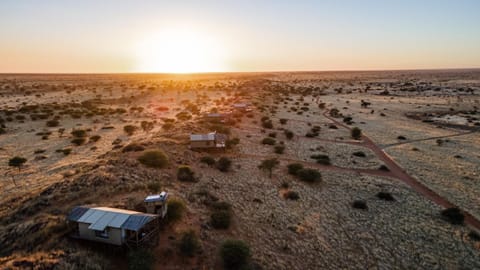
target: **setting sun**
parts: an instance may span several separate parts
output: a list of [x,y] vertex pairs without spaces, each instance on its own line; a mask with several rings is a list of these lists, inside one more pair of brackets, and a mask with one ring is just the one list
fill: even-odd
[[136,71],[141,72],[180,73],[213,72],[227,71],[225,49],[223,44],[212,35],[201,31],[183,28],[169,28],[146,36],[143,40],[141,40],[135,49]]

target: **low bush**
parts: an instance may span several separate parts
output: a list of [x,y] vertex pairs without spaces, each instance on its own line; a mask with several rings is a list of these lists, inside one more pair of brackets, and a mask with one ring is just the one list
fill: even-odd
[[166,216],[167,221],[170,222],[175,222],[181,219],[183,216],[186,209],[185,203],[181,200],[176,198],[172,198],[168,200],[167,204],[168,210]]
[[279,120],[280,122],[280,124],[285,125],[287,123],[287,119],[283,119],[283,118]]
[[284,130],[284,135],[285,133],[286,138],[290,140],[291,139],[294,137],[294,133],[292,131],[288,130]]
[[152,253],[150,251],[143,249],[132,249],[128,254],[128,269],[131,270],[148,270],[152,268],[152,265],[154,261],[154,257]]
[[362,132],[360,128],[356,127],[355,127],[351,129],[351,137],[356,140],[360,139],[362,135]]
[[141,145],[137,143],[130,143],[122,149],[122,152],[137,152],[145,150],[145,148]]
[[355,153],[354,151],[352,155],[358,157],[366,157],[366,154],[362,151],[356,151]]
[[91,141],[89,142],[96,142],[101,139],[101,136],[99,135],[94,135],[92,136],[91,136],[89,140]]
[[365,201],[361,200],[356,200],[352,203],[352,207],[356,209],[367,210],[368,208],[367,203]]
[[194,230],[189,230],[182,233],[180,238],[179,249],[182,254],[186,256],[192,257],[199,250],[200,246],[200,242]]
[[147,185],[148,190],[153,193],[159,192],[161,189],[161,185],[159,181],[151,181],[153,182],[149,182]]
[[390,171],[390,169],[385,165],[381,165],[379,168],[379,170],[384,171]]
[[393,201],[395,200],[393,196],[390,193],[382,191],[376,194],[377,198],[388,201]]
[[220,257],[222,258],[223,264],[225,269],[240,269],[248,264],[251,255],[249,246],[244,242],[240,240],[227,240],[222,243],[220,250]]
[[71,143],[72,143],[78,146],[83,145],[86,141],[87,140],[83,137],[78,137],[73,139],[72,138]]
[[278,145],[274,147],[274,152],[277,154],[283,154],[284,150],[285,150],[285,146],[283,145]]
[[267,137],[263,139],[261,143],[265,145],[275,145],[276,141],[275,139],[270,137]]
[[46,126],[49,127],[56,127],[60,125],[58,124],[60,124],[58,120],[50,120],[46,122]]
[[130,136],[134,134],[134,132],[139,128],[133,125],[125,125],[127,126],[123,126],[125,127],[123,128],[126,133]]
[[77,130],[73,130],[71,133],[72,136],[77,137],[86,137],[87,135],[87,134],[86,130],[80,129],[75,129]]
[[215,210],[211,215],[211,217],[210,222],[213,228],[218,229],[228,229],[230,225],[232,216],[231,211],[227,210]]
[[331,163],[330,159],[328,155],[321,154],[318,154],[310,156],[311,158],[316,160],[317,163],[324,165],[331,165]]
[[212,166],[215,165],[215,159],[213,157],[209,156],[203,156],[205,157],[201,157],[200,162],[207,164],[208,166]]
[[216,165],[217,169],[218,169],[223,172],[225,172],[229,171],[230,168],[232,163],[230,159],[226,157],[222,157],[217,161]]
[[177,168],[177,180],[187,182],[192,182],[196,181],[193,170],[188,166],[182,165]]
[[148,167],[157,168],[163,168],[167,166],[168,164],[168,158],[164,152],[160,150],[148,150],[143,153],[138,159],[139,162],[144,165]]
[[314,169],[305,168],[297,171],[296,174],[299,178],[301,180],[307,182],[317,182],[321,180],[322,178],[321,173],[318,171]]
[[448,208],[441,211],[441,214],[444,219],[452,224],[456,225],[460,225],[464,223],[464,215],[459,208]]
[[298,163],[292,163],[288,165],[287,164],[288,173],[292,175],[297,175],[297,172],[305,167],[302,164]]

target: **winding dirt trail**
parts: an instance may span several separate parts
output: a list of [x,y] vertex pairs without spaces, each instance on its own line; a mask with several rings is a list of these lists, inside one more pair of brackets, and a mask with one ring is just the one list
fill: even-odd
[[[357,145],[361,145],[373,151],[377,156],[390,170],[385,176],[393,177],[402,181],[410,186],[416,191],[440,206],[447,208],[455,207],[460,208],[447,200],[447,199],[441,196],[411,176],[402,168],[386,153],[369,138],[363,134],[362,135],[360,143],[344,142],[342,143],[351,143]],[[465,223],[476,230],[480,230],[480,221],[466,211],[462,209],[462,211],[465,217]],[[329,111],[328,110],[323,113],[323,116],[337,125],[350,130],[350,127],[328,115]],[[359,172],[359,169],[350,169]],[[466,135],[464,134],[456,134],[459,135]]]

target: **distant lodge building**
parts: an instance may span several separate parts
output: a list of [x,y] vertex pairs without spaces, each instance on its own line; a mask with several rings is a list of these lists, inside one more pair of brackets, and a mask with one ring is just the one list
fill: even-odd
[[148,243],[150,240],[157,239],[159,227],[159,216],[155,214],[150,214],[127,210],[107,207],[78,206],[73,208],[68,217],[68,221],[76,224],[75,232],[72,236],[76,238],[84,239],[116,245],[139,246]]
[[167,212],[167,207],[168,193],[166,192],[161,192],[160,194],[156,194],[147,196],[144,200],[145,208],[146,206],[147,213],[156,214],[164,218]]
[[193,149],[197,149],[204,148],[202,149],[211,148],[225,148],[226,144],[227,137],[225,134],[221,134],[216,132],[210,132],[212,133],[204,134],[191,134],[190,137],[190,147]]
[[209,113],[205,114],[204,118],[208,119],[206,120],[211,120],[218,121],[223,123],[224,122],[229,118],[231,113],[229,112],[225,113]]
[[232,105],[233,109],[234,109],[238,111],[249,112],[253,110],[251,109],[249,104],[247,103],[235,103]]

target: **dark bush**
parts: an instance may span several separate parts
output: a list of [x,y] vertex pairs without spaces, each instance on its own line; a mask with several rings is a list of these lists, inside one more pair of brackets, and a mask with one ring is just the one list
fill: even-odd
[[283,118],[279,120],[282,125],[285,125],[287,123],[287,119],[283,119]]
[[131,270],[150,270],[154,261],[154,257],[150,251],[143,249],[132,249],[128,254],[128,269]]
[[76,129],[78,130],[74,130],[71,132],[71,136],[72,135],[75,137],[85,137],[87,136],[87,132],[86,131],[81,129]]
[[143,153],[138,159],[139,162],[148,167],[157,168],[163,168],[167,166],[168,162],[168,158],[163,151],[159,150],[148,150]]
[[286,138],[290,140],[291,139],[294,137],[294,133],[292,131],[288,130],[284,130],[284,135],[285,133]]
[[201,157],[200,162],[207,164],[208,166],[212,166],[215,165],[215,159],[213,157],[209,156],[203,156],[205,157]]
[[49,127],[55,127],[59,126],[59,121],[57,120],[50,120],[46,122],[46,126]]
[[232,217],[231,211],[227,210],[215,210],[211,215],[210,224],[211,222],[212,227],[216,228],[217,229],[226,229],[230,226],[231,220],[231,215]]
[[182,165],[184,166],[179,166],[177,169],[177,178],[179,181],[192,182],[196,181],[194,174],[194,173],[190,167],[188,166]]
[[273,128],[273,124],[271,120],[267,120],[267,121],[262,122],[262,127],[267,129],[271,129]]
[[330,159],[328,155],[320,154],[315,154],[317,155],[312,155],[311,158],[316,160],[317,163],[324,165],[331,165],[331,163]]
[[94,135],[90,137],[90,142],[98,142],[96,141],[100,140],[101,136],[99,135]]
[[274,148],[274,152],[277,154],[283,154],[284,150],[285,150],[285,146],[283,145],[276,145]]
[[250,256],[250,249],[248,245],[242,241],[238,240],[226,240],[222,245],[220,249],[220,255],[223,262],[224,268],[229,269],[239,269],[243,267],[248,263]]
[[452,224],[456,225],[460,225],[464,223],[464,215],[459,208],[448,208],[441,211],[441,214],[444,219]]
[[393,197],[390,193],[381,191],[376,194],[377,198],[388,201],[395,201],[394,197]]
[[186,256],[190,256],[190,257],[194,256],[195,252],[200,249],[200,243],[198,238],[194,230],[190,230],[183,232],[180,238],[179,248],[181,253]]
[[25,162],[26,164],[27,159],[22,157],[16,156],[10,159],[9,160],[8,165],[12,167],[17,167],[20,171],[21,165],[22,167]]
[[381,165],[379,168],[379,170],[386,171],[390,171],[390,169],[385,165]]
[[179,199],[173,198],[168,200],[167,204],[168,210],[166,216],[167,221],[170,222],[175,222],[181,219],[183,216],[186,209],[185,203]]
[[356,209],[358,209],[367,210],[368,208],[367,203],[365,201],[361,200],[356,200],[352,203],[352,207]]
[[297,175],[298,171],[304,168],[304,166],[302,164],[298,163],[293,163],[288,165],[287,164],[288,172],[289,174],[293,175]]
[[72,138],[71,143],[72,143],[78,146],[83,145],[86,141],[87,140],[83,137],[78,137],[73,139]]
[[358,157],[366,157],[366,154],[362,151],[357,151],[355,152],[351,155]]
[[275,145],[276,141],[276,140],[270,137],[267,137],[262,140],[262,144],[269,145]]
[[218,169],[223,172],[227,172],[230,168],[232,163],[230,159],[226,157],[222,157],[217,161],[216,165],[217,169]]
[[307,182],[316,182],[321,180],[322,179],[321,174],[320,172],[314,169],[305,168],[297,171],[296,174],[299,178],[301,180]]
[[397,137],[398,140],[406,140],[406,137],[400,135],[400,136]]
[[137,129],[137,127],[133,125],[125,125],[127,126],[123,126],[125,127],[123,128],[126,133],[130,136],[134,134],[134,133]]
[[129,144],[122,149],[122,152],[136,152],[143,151],[145,148],[141,145],[137,143],[132,143],[130,144]]
[[356,140],[360,139],[362,135],[362,132],[360,128],[356,127],[354,127],[353,129],[352,127],[351,133],[351,137]]

